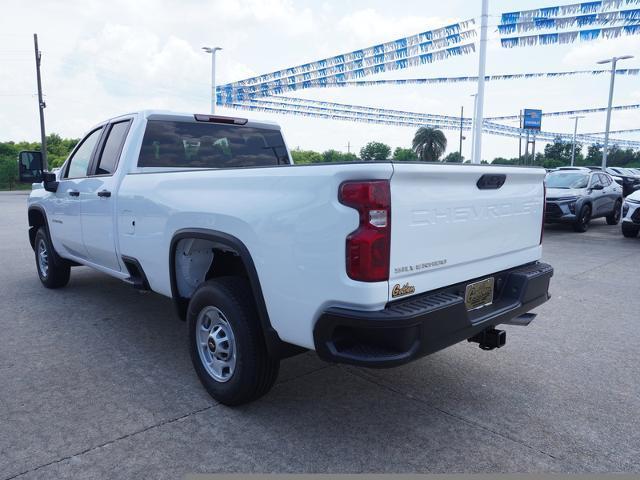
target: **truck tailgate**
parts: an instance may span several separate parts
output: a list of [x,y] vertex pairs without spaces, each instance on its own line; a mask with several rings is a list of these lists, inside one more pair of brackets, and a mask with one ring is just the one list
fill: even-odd
[[[432,290],[488,275],[540,259],[541,252],[540,242],[544,200],[544,169],[466,165],[395,164],[391,184],[391,242],[389,300]],[[488,188],[479,180],[505,180],[499,188]]]

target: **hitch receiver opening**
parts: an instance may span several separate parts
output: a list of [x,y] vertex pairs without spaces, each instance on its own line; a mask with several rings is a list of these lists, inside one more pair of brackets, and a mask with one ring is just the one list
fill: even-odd
[[493,328],[489,328],[474,336],[468,339],[469,343],[470,342],[478,343],[480,348],[483,350],[492,350],[504,346],[506,342],[506,331]]

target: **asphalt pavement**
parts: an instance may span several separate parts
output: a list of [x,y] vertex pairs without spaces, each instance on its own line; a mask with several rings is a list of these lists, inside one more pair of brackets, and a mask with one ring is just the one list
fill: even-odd
[[187,349],[185,325],[175,318],[170,300],[152,293],[141,293],[116,280],[83,267],[73,269],[68,287],[49,291],[40,285],[27,235],[26,194],[0,192],[0,479],[83,478],[180,478],[189,473],[460,473],[640,472],[640,239],[623,239],[619,228],[596,219],[588,233],[578,234],[563,226],[548,227],[544,237],[544,260],[556,267],[551,287],[553,298],[535,311],[539,317],[528,327],[507,326],[507,346],[487,353],[465,342],[410,364],[390,370],[370,370],[323,363],[312,352],[284,361],[278,383],[265,398],[234,410],[216,403],[202,388],[192,368]]

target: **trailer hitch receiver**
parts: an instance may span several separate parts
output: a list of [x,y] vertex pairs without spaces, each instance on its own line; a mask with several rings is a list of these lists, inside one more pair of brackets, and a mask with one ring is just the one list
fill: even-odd
[[483,350],[492,350],[504,346],[506,342],[506,331],[493,328],[489,328],[474,336],[468,339],[469,343],[470,342],[478,343],[480,348]]

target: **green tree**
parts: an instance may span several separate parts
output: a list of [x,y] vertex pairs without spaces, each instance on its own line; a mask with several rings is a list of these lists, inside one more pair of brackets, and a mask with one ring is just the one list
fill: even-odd
[[542,166],[545,168],[552,169],[557,168],[562,166],[566,166],[566,164],[564,161],[553,159],[549,159],[545,158]]
[[464,157],[457,151],[453,152],[450,152],[443,160],[444,162],[449,163],[463,163],[464,161]]
[[322,155],[317,152],[309,150],[292,150],[291,154],[294,164],[299,164],[322,163],[323,159]]
[[[571,149],[571,145],[563,143],[560,139],[556,138],[554,142],[546,145],[544,149],[544,158],[551,159],[561,161],[570,161]],[[567,148],[568,146],[568,156],[567,153]]]
[[322,153],[322,161],[326,163],[348,162],[357,161],[357,155],[350,153],[343,153],[334,149],[330,149]]
[[398,147],[394,150],[393,157],[393,161],[414,161],[418,160],[418,156],[413,150],[409,148],[404,148]]
[[368,143],[361,149],[360,153],[360,157],[365,161],[381,161],[389,159],[391,152],[391,148],[387,145],[383,143],[373,141]]
[[421,161],[438,161],[446,149],[447,143],[446,137],[441,130],[425,127],[420,127],[416,132],[413,141],[412,147]]
[[595,166],[601,165],[602,161],[602,150],[600,145],[593,145],[588,147],[588,152],[586,158],[587,164]]
[[0,157],[0,189],[4,189],[13,190],[17,181],[18,170],[17,165],[17,154],[15,157],[11,158],[4,156]]
[[493,160],[492,164],[497,165],[514,165],[518,163],[518,159],[516,158],[509,159],[501,157],[498,157]]

